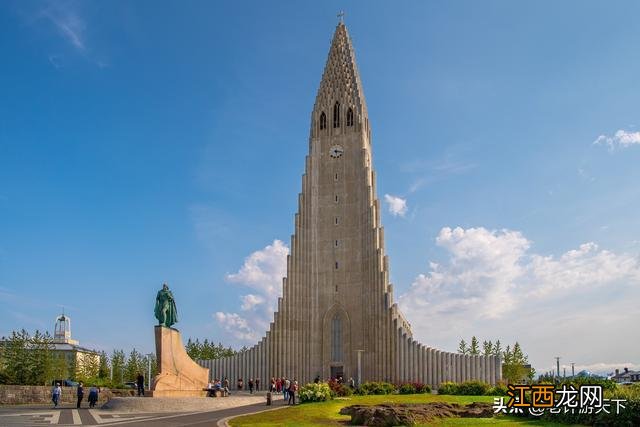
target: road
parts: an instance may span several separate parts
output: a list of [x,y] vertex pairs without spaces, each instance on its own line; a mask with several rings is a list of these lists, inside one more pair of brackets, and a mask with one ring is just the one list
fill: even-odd
[[228,417],[256,412],[271,408],[286,407],[282,401],[277,401],[274,406],[268,407],[264,404],[249,405],[206,412],[176,413],[118,413],[108,410],[66,407],[55,409],[40,406],[20,407],[0,407],[0,426],[29,426],[58,425],[118,425],[156,427],[169,427],[188,426],[192,427],[205,426],[215,426],[219,420]]

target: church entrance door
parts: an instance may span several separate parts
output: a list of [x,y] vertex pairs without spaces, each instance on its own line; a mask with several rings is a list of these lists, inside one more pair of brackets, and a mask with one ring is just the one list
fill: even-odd
[[335,378],[336,379],[342,377],[344,378],[343,366],[331,366],[331,378]]

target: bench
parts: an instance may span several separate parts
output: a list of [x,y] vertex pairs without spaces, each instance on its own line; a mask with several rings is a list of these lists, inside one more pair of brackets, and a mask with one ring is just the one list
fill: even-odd
[[228,392],[227,392],[223,389],[218,389],[202,388],[204,389],[202,390],[207,392],[207,397],[228,397]]

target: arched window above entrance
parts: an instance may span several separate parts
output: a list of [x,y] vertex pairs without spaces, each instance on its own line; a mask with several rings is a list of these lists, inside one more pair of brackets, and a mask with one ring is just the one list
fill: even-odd
[[332,320],[332,336],[331,357],[333,361],[340,361],[343,359],[342,336],[342,320],[339,314],[335,314]]

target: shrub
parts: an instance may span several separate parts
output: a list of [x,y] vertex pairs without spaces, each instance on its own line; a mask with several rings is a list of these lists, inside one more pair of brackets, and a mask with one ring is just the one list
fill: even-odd
[[357,392],[358,394],[365,395],[382,395],[391,394],[396,390],[393,384],[385,382],[366,382],[361,384]]
[[411,383],[402,383],[397,385],[396,388],[399,394],[407,394],[426,393],[430,393],[431,391],[430,387],[426,384],[419,382],[415,382]]
[[299,391],[299,395],[301,403],[308,402],[318,402],[330,400],[333,398],[331,390],[327,383],[309,383],[302,387]]
[[331,379],[328,384],[333,396],[343,397],[347,396],[351,396],[353,394],[353,390],[349,387],[341,383],[334,379]]
[[414,394],[416,393],[416,389],[413,384],[409,383],[405,383],[400,385],[399,384],[398,390],[399,394]]
[[438,394],[459,395],[483,395],[487,394],[490,389],[490,385],[486,383],[478,381],[467,381],[459,384],[451,382],[446,382],[441,384],[438,390]]
[[503,384],[499,384],[495,386],[488,389],[488,391],[484,394],[491,396],[506,396],[508,390],[506,385]]
[[459,384],[458,389],[458,395],[485,395],[490,388],[489,384],[479,381],[467,381]]
[[458,384],[451,382],[443,382],[445,383],[441,383],[439,388],[438,389],[438,394],[447,395],[455,395],[459,394],[459,389]]

